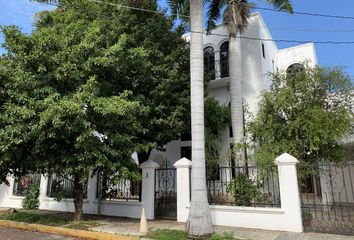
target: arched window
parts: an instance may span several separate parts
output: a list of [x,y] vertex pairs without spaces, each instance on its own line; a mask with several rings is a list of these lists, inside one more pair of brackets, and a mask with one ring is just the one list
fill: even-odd
[[291,65],[287,68],[286,72],[288,77],[298,73],[301,72],[303,72],[305,69],[303,65],[299,63],[295,63]]
[[224,42],[220,47],[220,76],[221,78],[228,77],[229,75],[229,42]]
[[215,78],[215,61],[214,48],[212,47],[206,47],[204,50],[204,73],[207,80],[214,80]]

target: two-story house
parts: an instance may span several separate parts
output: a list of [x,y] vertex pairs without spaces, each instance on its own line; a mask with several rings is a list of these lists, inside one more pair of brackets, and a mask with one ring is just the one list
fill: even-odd
[[[279,49],[262,17],[259,13],[253,13],[249,20],[249,25],[246,31],[240,36],[242,56],[242,70],[243,74],[242,85],[242,95],[243,101],[249,111],[254,115],[256,114],[260,95],[262,91],[267,89],[270,85],[270,80],[269,73],[273,73],[279,70],[291,70],[299,67],[304,61],[313,66],[317,64],[317,59],[315,47],[313,43],[305,44],[283,49]],[[205,72],[212,73],[207,75],[210,89],[208,94],[216,99],[225,105],[229,105],[230,100],[229,83],[229,69],[235,66],[229,66],[229,61],[228,32],[226,26],[220,25],[208,35],[204,35],[204,66]],[[183,157],[191,158],[191,142],[189,136],[183,136],[178,140],[172,141],[165,146],[165,152],[153,150],[149,158],[155,161],[162,166],[173,166],[173,163]],[[222,139],[222,153],[226,153],[229,149],[232,141],[232,135],[229,128],[224,133]],[[185,38],[188,42],[190,36],[186,34]]]

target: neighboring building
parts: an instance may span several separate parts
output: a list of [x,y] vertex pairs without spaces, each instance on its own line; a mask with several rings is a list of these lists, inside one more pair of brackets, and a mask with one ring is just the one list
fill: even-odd
[[[262,17],[259,13],[253,13],[249,20],[249,28],[240,36],[246,38],[241,38],[242,56],[242,64],[243,72],[242,89],[244,104],[253,115],[257,113],[258,102],[261,92],[270,86],[271,80],[268,74],[276,72],[278,70],[291,70],[298,67],[301,63],[306,62],[311,66],[317,65],[317,57],[314,44],[310,43],[279,50],[274,41],[271,34]],[[204,65],[206,77],[210,78],[210,88],[209,95],[214,97],[225,105],[229,105],[230,100],[229,87],[229,69],[228,58],[228,34],[227,29],[224,25],[220,25],[208,35],[204,36]],[[152,151],[149,159],[154,160],[162,166],[172,166],[172,164],[183,157],[191,158],[191,145],[190,136],[182,136],[182,139],[170,142],[165,147],[165,152]],[[230,144],[232,140],[229,128],[223,133],[222,144],[222,152],[225,156],[230,148]],[[186,35],[186,40],[189,41],[189,35]]]

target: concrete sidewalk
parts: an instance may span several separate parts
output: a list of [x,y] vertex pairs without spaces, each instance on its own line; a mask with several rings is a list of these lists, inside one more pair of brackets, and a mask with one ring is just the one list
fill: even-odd
[[[327,234],[309,233],[294,233],[275,231],[270,231],[254,229],[238,228],[218,226],[215,226],[215,232],[220,233],[228,232],[234,235],[235,239],[246,240],[354,240],[354,236],[348,236]],[[142,238],[143,234],[139,233],[139,219],[117,218],[112,222],[112,218],[110,221],[98,221],[104,225],[97,227],[89,229],[93,231],[104,232],[114,234],[126,235],[135,236],[141,236]],[[184,224],[175,221],[163,220],[155,220],[151,221],[148,221],[148,230],[150,231],[160,229],[180,230],[184,230]]]

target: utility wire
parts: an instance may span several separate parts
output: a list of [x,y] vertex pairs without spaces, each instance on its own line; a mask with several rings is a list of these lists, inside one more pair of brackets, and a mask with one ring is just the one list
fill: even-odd
[[[303,44],[307,43],[324,44],[338,44],[336,45],[343,44],[354,44],[354,41],[333,41],[329,40],[323,41],[302,40],[296,40],[278,39],[273,39],[261,38],[242,36],[237,36],[235,37],[239,39],[256,40],[263,41],[276,42],[295,43]],[[229,37],[229,35],[225,34],[219,34],[213,33],[207,34],[206,32],[202,32],[192,31],[190,32],[197,33],[202,33],[206,35],[211,35],[218,36]]]
[[[299,15],[306,15],[315,17],[319,17],[332,18],[341,19],[354,20],[354,16],[348,16],[336,15],[322,14],[318,13],[304,12],[295,11],[292,13]],[[254,9],[258,9],[267,11],[278,12],[288,13],[287,11],[274,9],[270,8],[258,7],[254,7]]]
[[[333,41],[329,40],[323,41],[299,40],[276,39],[258,38],[254,37],[240,36],[236,36],[236,38],[242,39],[253,40],[264,41],[273,42],[294,43],[305,44],[305,43],[326,44],[334,44],[338,45],[343,44],[354,44],[354,41]],[[159,11],[151,10],[143,8],[132,7],[130,6],[103,1],[97,0],[90,0],[88,1],[95,2],[101,4],[105,4],[118,7],[119,8],[125,8],[129,9],[158,14],[164,15],[164,13]],[[201,33],[207,35],[212,35],[216,36],[229,37],[229,35],[225,34],[210,33],[202,32],[197,32],[193,31],[193,33]],[[142,24],[146,24],[143,22],[141,22],[129,20],[128,21],[137,23]],[[189,17],[189,16],[182,15],[178,15],[178,16]],[[258,26],[261,27],[267,28],[268,27],[262,26]]]
[[[295,11],[292,13],[300,15],[306,15],[318,17],[334,18],[341,19],[345,19],[354,20],[354,16],[333,15],[327,14],[314,13],[308,12],[303,12]],[[141,8],[133,7],[109,2],[97,0],[90,0],[88,1],[99,3],[106,4],[119,7],[132,9],[145,12],[157,13],[158,14],[164,14],[164,13],[152,10]],[[255,9],[263,10],[268,11],[279,12],[288,13],[287,11],[283,10],[279,10],[271,8],[259,7],[252,7]],[[191,18],[188,15],[176,14],[171,13],[170,15],[179,17],[178,16],[187,18]],[[52,3],[46,2],[46,4],[55,6],[59,6],[57,5]]]
[[[119,7],[122,8],[126,8],[135,10],[140,11],[153,13],[160,14],[165,14],[162,12],[141,8],[128,6],[126,5],[113,3],[104,1],[96,0],[89,0],[89,1],[98,3],[107,4],[113,6]],[[171,13],[170,15],[172,16],[183,17],[189,18],[189,16],[187,15],[175,14]]]
[[[341,19],[345,19],[354,20],[354,16],[347,16],[335,15],[323,14],[307,12],[301,12],[295,11],[292,13],[300,15],[306,15],[318,17],[334,18]],[[151,10],[150,10],[142,8],[132,7],[120,4],[117,4],[109,2],[98,0],[88,0],[90,1],[98,3],[108,4],[114,6],[118,6],[120,7],[134,9],[140,11],[151,12],[161,14],[165,14],[157,11]],[[268,11],[278,12],[289,13],[283,10],[279,10],[270,8],[258,7],[252,7],[255,9],[265,10]],[[171,14],[169,15],[176,16],[180,16],[182,17],[189,18],[191,17],[187,15],[175,14]]]

